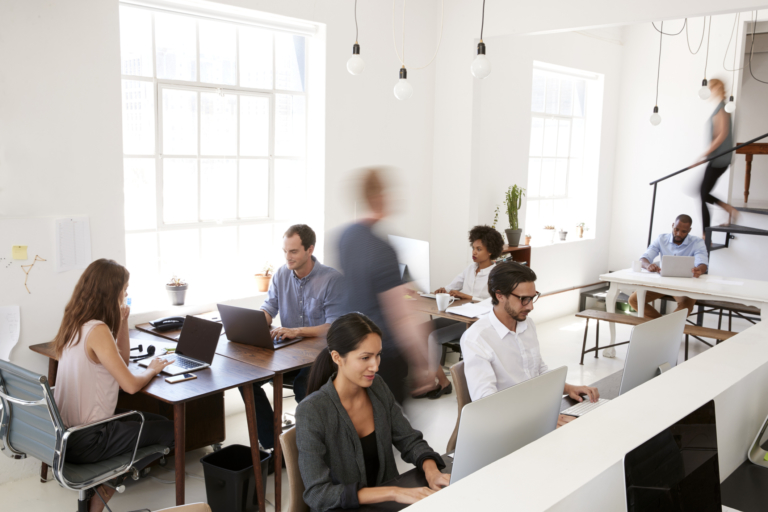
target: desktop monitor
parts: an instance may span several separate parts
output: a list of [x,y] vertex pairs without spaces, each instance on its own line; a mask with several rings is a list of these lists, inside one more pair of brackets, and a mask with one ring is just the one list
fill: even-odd
[[675,423],[624,456],[627,508],[627,512],[682,512],[686,511],[707,512],[722,512],[719,471],[714,401],[710,401],[703,406]]
[[429,252],[429,242],[403,237],[393,235],[389,235],[388,238],[397,255],[400,266],[401,277],[404,282],[413,282],[411,286],[422,292],[431,292],[430,283]]

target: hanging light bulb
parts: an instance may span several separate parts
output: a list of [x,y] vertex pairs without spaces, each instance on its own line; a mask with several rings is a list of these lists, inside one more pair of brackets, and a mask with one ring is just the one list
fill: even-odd
[[658,112],[658,106],[654,106],[653,113],[651,117],[650,116],[650,121],[653,126],[656,126],[660,124],[662,119]]
[[702,86],[699,90],[698,93],[699,97],[703,100],[707,100],[711,96],[711,92],[707,84],[707,79],[705,78],[702,82]]
[[732,114],[735,110],[734,96],[730,96],[728,103],[725,105],[724,109],[727,113]]
[[360,75],[363,71],[365,67],[365,63],[360,54],[360,45],[356,42],[353,46],[353,54],[347,62],[347,69],[351,75]]
[[486,55],[486,46],[481,40],[478,44],[477,55],[471,66],[471,72],[474,77],[480,79],[486,78],[491,73],[491,64]]
[[406,67],[402,66],[399,72],[399,78],[398,82],[394,85],[394,94],[397,99],[402,100],[406,100],[410,98],[413,94],[413,88],[407,80],[407,72]]

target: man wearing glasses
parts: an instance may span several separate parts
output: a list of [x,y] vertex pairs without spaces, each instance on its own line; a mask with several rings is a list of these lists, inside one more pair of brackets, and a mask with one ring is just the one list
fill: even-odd
[[[549,368],[542,359],[535,325],[528,316],[540,294],[535,288],[536,274],[528,267],[515,262],[508,262],[495,265],[488,278],[488,286],[493,306],[491,313],[482,317],[465,332],[460,340],[467,383],[472,401],[477,400],[547,372]],[[581,395],[587,395],[591,401],[596,402],[600,395],[595,387],[566,385],[563,393],[578,401],[582,401]],[[574,417],[561,415],[558,421],[559,427],[575,418]]]

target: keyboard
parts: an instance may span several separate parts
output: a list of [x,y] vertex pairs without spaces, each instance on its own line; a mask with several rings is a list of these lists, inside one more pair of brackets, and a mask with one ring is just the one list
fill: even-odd
[[591,402],[587,399],[565,410],[561,411],[561,414],[579,417],[583,415],[610,401],[609,400],[600,398],[597,402]]
[[173,365],[185,369],[196,368],[202,366],[200,362],[195,361],[187,359],[182,356],[178,356]]

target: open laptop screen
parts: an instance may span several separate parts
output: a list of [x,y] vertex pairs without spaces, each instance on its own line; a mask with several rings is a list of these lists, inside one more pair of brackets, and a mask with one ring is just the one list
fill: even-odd
[[219,323],[206,320],[191,316],[186,316],[184,324],[179,339],[176,352],[180,354],[208,364],[212,363],[223,325]]
[[702,407],[680,420],[630,452],[625,456],[624,463],[628,512],[673,511],[722,512],[721,502],[714,401],[710,401]]

